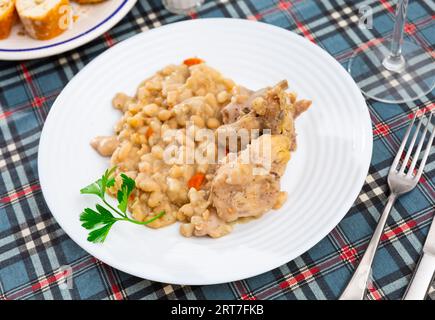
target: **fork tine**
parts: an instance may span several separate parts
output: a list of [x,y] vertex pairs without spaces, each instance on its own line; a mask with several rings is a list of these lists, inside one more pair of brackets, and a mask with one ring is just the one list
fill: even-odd
[[405,146],[410,133],[412,127],[415,121],[416,115],[416,113],[414,113],[414,116],[406,132],[402,142],[400,146],[397,154],[393,161],[390,171],[395,171],[400,160],[402,152],[403,152]]
[[[429,155],[431,147],[432,146],[435,134],[435,126],[432,126],[432,133],[429,139],[428,145],[427,146],[418,171],[415,178],[417,179],[415,180],[419,180],[422,174],[424,167]],[[429,127],[429,124],[428,125]]]
[[432,113],[431,113],[428,119],[428,121],[424,131],[420,139],[420,141],[415,152],[413,156],[413,159],[408,172],[407,175],[410,176],[412,175],[419,157],[424,141],[425,138],[429,127],[431,125]]
[[411,154],[416,141],[417,137],[419,133],[422,122],[424,117],[422,116],[421,116],[416,129],[413,135],[411,142],[409,146],[405,157],[402,163],[402,165],[399,172],[401,174],[403,174],[405,170]]

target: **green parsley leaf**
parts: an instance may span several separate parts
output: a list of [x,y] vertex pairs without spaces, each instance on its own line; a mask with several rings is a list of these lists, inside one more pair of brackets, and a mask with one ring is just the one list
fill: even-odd
[[107,180],[106,187],[109,188],[115,185],[115,178],[111,178]]
[[80,216],[80,220],[82,223],[83,221],[82,226],[87,229],[92,229],[99,225],[114,222],[118,221],[117,220],[112,214],[110,211],[98,204],[96,206],[97,211],[94,210],[90,208],[85,208],[83,212]]
[[109,171],[109,169],[106,170],[101,179],[101,185],[102,195],[104,196],[106,189],[107,188],[113,186],[115,182],[115,179],[111,177],[116,168],[117,167],[112,167]]
[[88,236],[87,240],[94,243],[103,242],[106,238],[111,228],[116,221],[112,221],[114,222],[109,223],[98,229],[96,229],[90,232]]
[[80,190],[81,194],[93,194],[98,196],[103,199],[106,191],[106,188],[112,187],[115,183],[115,179],[111,176],[115,170],[117,168],[115,167],[114,167],[109,170],[106,170],[102,177],[96,181],[91,184]]
[[135,180],[122,173],[121,176],[123,182],[122,186],[126,186],[128,194],[131,194],[135,187]]
[[82,223],[83,221],[82,226],[87,229],[93,229],[93,228],[101,223],[101,221],[99,213],[95,211],[90,208],[85,208],[81,215],[80,216],[80,220]]
[[82,194],[94,194],[100,197],[101,197],[101,189],[100,185],[97,180],[97,182],[93,182],[93,183],[81,189],[80,192]]
[[119,203],[118,208],[124,213],[125,213],[127,208],[128,202],[128,200],[131,194],[135,187],[135,181],[126,175],[121,173],[121,177],[123,182],[119,191],[118,189],[117,195],[117,199]]
[[109,210],[98,204],[97,203],[96,208],[100,214],[101,219],[103,223],[109,222],[116,219]]

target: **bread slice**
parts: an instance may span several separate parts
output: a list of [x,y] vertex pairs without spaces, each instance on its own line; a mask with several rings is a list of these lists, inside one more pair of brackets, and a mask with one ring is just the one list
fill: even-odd
[[0,0],[0,39],[4,39],[8,37],[15,20],[16,16],[15,7],[15,0]]
[[25,29],[28,34],[35,39],[44,40],[50,39],[57,36],[65,31],[71,22],[71,17],[72,9],[69,3],[69,0],[16,0],[16,10]]
[[90,4],[99,3],[104,1],[106,0],[73,0],[76,2],[80,4]]

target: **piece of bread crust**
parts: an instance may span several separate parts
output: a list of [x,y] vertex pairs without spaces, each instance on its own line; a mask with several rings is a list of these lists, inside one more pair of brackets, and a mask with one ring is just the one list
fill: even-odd
[[10,33],[12,27],[16,19],[15,4],[15,0],[0,0],[0,39],[4,39],[8,37]]
[[71,23],[71,17],[72,9],[68,0],[16,0],[16,9],[23,25],[27,33],[33,38],[41,40],[47,40],[56,37],[65,31],[68,27],[69,23]]

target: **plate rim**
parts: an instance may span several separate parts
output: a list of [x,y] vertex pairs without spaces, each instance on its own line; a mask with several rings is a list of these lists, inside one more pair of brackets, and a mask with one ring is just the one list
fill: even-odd
[[66,52],[81,46],[97,38],[117,24],[117,23],[129,13],[138,0],[123,0],[107,17],[97,23],[89,29],[62,41],[50,44],[35,47],[19,49],[5,49],[0,47],[0,61],[14,61],[29,60],[53,56],[59,54]]
[[363,128],[364,127],[367,135],[365,141],[365,158],[364,165],[359,174],[357,187],[351,195],[343,201],[342,207],[343,213],[335,217],[318,237],[310,239],[305,245],[296,250],[293,258],[283,257],[262,271],[243,272],[243,276],[238,275],[234,276],[229,275],[213,281],[196,281],[180,282],[168,277],[164,274],[147,274],[143,271],[139,272],[135,269],[116,261],[110,260],[110,257],[102,257],[97,251],[97,247],[91,245],[72,232],[68,232],[69,228],[57,218],[55,213],[50,208],[50,202],[45,196],[47,192],[44,181],[44,175],[41,164],[42,152],[47,135],[46,125],[50,119],[51,111],[57,104],[61,92],[54,102],[46,119],[41,133],[40,142],[38,148],[38,157],[37,162],[38,170],[38,174],[44,199],[51,213],[57,222],[68,236],[85,251],[104,263],[128,274],[152,281],[181,285],[209,285],[232,282],[253,277],[272,270],[296,258],[309,250],[329,234],[342,220],[352,207],[358,197],[364,184],[370,167],[373,149],[373,136],[372,125],[368,106],[363,96],[355,82],[342,65],[325,50],[302,36],[283,28],[262,22],[236,18],[202,18],[204,19],[185,20],[172,23],[144,32],[139,33],[125,40],[106,50],[80,70],[69,82],[62,91],[66,89],[72,83],[79,81],[80,77],[76,77],[87,67],[97,63],[101,58],[109,53],[111,49],[117,46],[127,46],[129,42],[138,37],[144,37],[146,33],[153,32],[162,32],[166,29],[173,28],[180,24],[212,23],[216,21],[228,21],[232,23],[251,24],[259,24],[266,28],[270,28],[278,32],[290,34],[291,36],[296,37],[305,42],[314,50],[321,51],[324,56],[342,70],[343,74],[354,86],[354,90],[358,90],[359,101],[355,101],[355,104],[360,104],[366,115]]

